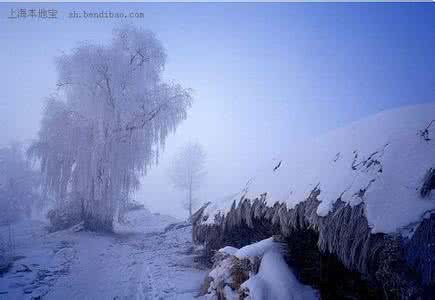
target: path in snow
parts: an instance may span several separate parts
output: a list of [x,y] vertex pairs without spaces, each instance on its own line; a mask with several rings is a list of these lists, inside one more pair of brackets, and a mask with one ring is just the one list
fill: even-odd
[[[16,226],[15,231],[21,232],[20,241],[16,247],[16,254],[26,257],[15,262],[13,268],[0,279],[0,299],[20,299],[41,296],[46,299],[192,299],[198,292],[206,271],[198,269],[192,253],[191,234],[191,227],[180,228],[163,233],[163,228],[175,220],[169,217],[151,214],[144,210],[133,212],[129,219],[130,225],[117,228],[117,234],[107,235],[81,231],[77,232],[70,230],[49,234],[44,231],[43,224],[39,222],[25,223]],[[22,263],[30,266],[31,272],[19,272]],[[48,270],[50,276],[38,282],[38,278],[45,272],[40,270]]]

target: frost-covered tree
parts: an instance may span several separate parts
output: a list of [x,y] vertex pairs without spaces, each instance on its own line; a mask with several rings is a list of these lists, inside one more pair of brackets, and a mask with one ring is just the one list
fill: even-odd
[[24,153],[20,144],[15,143],[11,145],[12,146],[0,148],[0,224],[11,224],[19,218],[30,214],[32,205],[39,200],[39,177],[36,171],[33,170],[28,162],[25,158]]
[[29,153],[40,159],[42,170],[45,176],[45,187],[54,194],[59,207],[80,207],[80,215],[86,227],[91,230],[112,230],[113,219],[120,205],[139,184],[139,178],[153,162],[157,162],[159,149],[163,147],[168,134],[175,130],[179,123],[186,118],[186,112],[191,102],[190,92],[178,85],[163,82],[161,77],[166,58],[165,50],[152,32],[141,30],[131,26],[114,29],[112,42],[107,45],[84,44],[57,59],[58,81],[58,93],[49,99],[45,109],[38,140],[32,146]]
[[205,152],[200,144],[196,143],[189,143],[183,147],[176,155],[169,171],[170,178],[173,184],[176,188],[187,192],[187,198],[185,203],[185,207],[188,211],[190,220],[192,212],[198,200],[194,196],[195,191],[199,188],[204,179],[206,173],[205,168]]

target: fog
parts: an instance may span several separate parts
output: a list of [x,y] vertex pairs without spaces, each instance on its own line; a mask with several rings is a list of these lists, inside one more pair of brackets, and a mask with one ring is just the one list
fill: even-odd
[[[22,8],[23,4],[2,4],[0,19],[0,80],[1,84],[0,117],[0,143],[3,147],[13,141],[28,143],[36,138],[46,97],[55,92],[57,79],[55,58],[70,51],[85,41],[101,44],[110,42],[113,28],[125,22],[152,31],[165,48],[168,57],[163,76],[193,90],[193,103],[184,122],[167,138],[165,147],[159,156],[159,160],[142,179],[142,186],[134,198],[154,211],[181,217],[188,216],[180,200],[187,196],[172,187],[168,174],[173,157],[182,146],[192,141],[202,145],[206,154],[205,164],[207,175],[198,195],[201,201],[217,200],[240,190],[263,164],[279,160],[279,154],[308,140],[376,112],[405,105],[431,101],[435,99],[433,43],[435,12],[420,5],[407,4],[396,7],[386,3],[375,7],[368,4],[337,5],[333,4],[204,4],[55,4],[37,4],[26,3],[25,8],[53,8],[58,10],[58,18],[53,20],[9,19],[11,9]],[[69,12],[82,10],[97,11],[106,10],[143,12],[144,18],[130,19],[126,22],[116,19],[68,19]]]

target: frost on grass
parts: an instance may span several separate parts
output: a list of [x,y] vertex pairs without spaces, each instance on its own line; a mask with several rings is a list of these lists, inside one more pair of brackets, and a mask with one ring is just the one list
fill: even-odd
[[382,112],[352,124],[313,141],[308,141],[302,146],[281,154],[279,168],[275,162],[253,176],[242,192],[217,203],[210,203],[203,214],[207,216],[205,223],[214,223],[217,215],[225,216],[230,209],[233,201],[244,197],[254,199],[261,194],[266,194],[266,204],[272,206],[277,202],[285,203],[289,209],[307,198],[315,187],[319,190],[317,212],[318,216],[327,216],[338,199],[352,206],[364,203],[365,213],[372,232],[392,233],[403,230],[408,225],[421,221],[427,212],[435,210],[435,194],[430,192],[434,186],[435,144],[432,138],[434,128],[430,125],[435,115],[435,104],[425,104]]
[[[276,162],[251,178],[240,192],[217,202],[207,204],[194,215],[194,240],[205,246],[207,255],[224,246],[240,247],[279,233],[291,242],[302,242],[311,231],[314,243],[308,247],[320,256],[331,255],[341,263],[348,273],[357,272],[355,279],[362,288],[357,294],[378,293],[382,292],[393,297],[410,296],[419,297],[427,292],[427,285],[433,284],[435,265],[433,258],[435,254],[433,227],[435,216],[435,199],[433,173],[435,162],[435,145],[431,139],[432,129],[427,125],[435,114],[435,104],[427,104],[382,113],[358,122],[347,128],[338,130],[318,140],[306,144],[302,150],[295,150],[283,156],[282,162],[276,170]],[[330,267],[331,272],[342,267],[334,263]],[[312,267],[317,268],[320,263],[313,257]],[[427,129],[426,138],[421,137],[420,131]],[[367,283],[374,288],[366,292]]]

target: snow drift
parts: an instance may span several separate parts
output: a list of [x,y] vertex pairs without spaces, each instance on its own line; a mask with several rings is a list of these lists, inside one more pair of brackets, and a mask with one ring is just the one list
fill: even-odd
[[232,247],[224,247],[217,252],[214,257],[214,265],[208,276],[206,281],[208,285],[207,293],[203,295],[205,299],[245,299],[257,300],[268,299],[292,299],[296,300],[309,299],[318,299],[318,293],[310,287],[301,284],[287,265],[283,257],[283,252],[282,245],[271,237],[249,245],[239,249]]
[[[365,213],[373,232],[391,233],[405,229],[408,225],[422,220],[426,213],[435,209],[434,194],[427,191],[428,176],[435,167],[435,126],[435,102],[383,112],[357,122],[310,142],[297,149],[286,152],[255,175],[248,183],[243,192],[247,198],[254,198],[263,193],[267,193],[267,204],[272,205],[276,202],[286,203],[289,208],[306,199],[316,186],[321,192],[318,197],[320,204],[317,210],[318,216],[325,216],[330,213],[333,205],[338,199],[353,206],[363,202],[365,207]],[[231,203],[218,203],[207,207],[205,214],[210,215],[209,222],[213,222],[213,216],[220,213],[224,214],[230,207]]]
[[197,242],[205,244],[208,253],[227,245],[240,247],[274,234],[282,234],[289,242],[300,243],[307,232],[313,232],[320,255],[333,254],[350,271],[356,271],[363,275],[364,279],[389,295],[404,297],[412,297],[422,294],[418,284],[433,285],[435,276],[435,249],[426,246],[435,243],[435,237],[432,230],[435,218],[435,195],[431,192],[435,185],[435,148],[433,130],[435,115],[435,103],[413,106],[380,113],[333,132],[323,137],[305,144],[302,148],[290,150],[253,177],[246,185],[236,198],[218,203],[209,203],[194,215],[194,237]]

